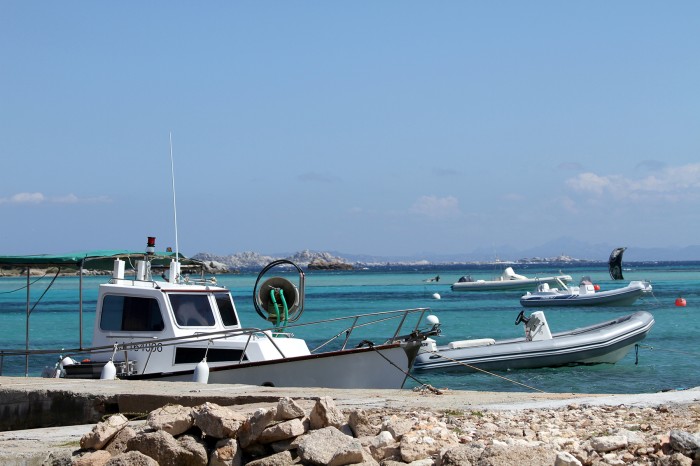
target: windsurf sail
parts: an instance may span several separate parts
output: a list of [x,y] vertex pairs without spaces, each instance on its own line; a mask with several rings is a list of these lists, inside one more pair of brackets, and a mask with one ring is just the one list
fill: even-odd
[[627,247],[621,247],[613,250],[610,255],[609,262],[609,271],[610,275],[613,280],[623,280],[622,267],[622,260],[623,254]]

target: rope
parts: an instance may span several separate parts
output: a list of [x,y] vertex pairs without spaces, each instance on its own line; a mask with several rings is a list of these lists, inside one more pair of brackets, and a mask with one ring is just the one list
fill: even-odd
[[[27,285],[25,285],[21,287],[16,289],[2,292],[0,292],[0,294],[8,294],[23,290],[27,288]],[[30,286],[36,283],[47,276],[48,274],[48,268],[47,271],[41,276],[35,279],[34,281],[30,282],[29,286]]]
[[641,348],[648,349],[653,351],[654,350],[665,351],[675,353],[682,354],[687,356],[700,357],[700,354],[676,350],[661,348],[661,349],[653,347],[653,346],[637,344]]
[[[503,379],[514,384],[516,384],[541,393],[546,393],[545,391],[519,382],[513,380],[508,378],[485,370],[472,365],[467,364],[442,355],[438,356],[477,371]],[[380,352],[376,349],[374,345],[370,344],[370,348],[374,349],[378,354],[393,366],[405,374],[405,376],[411,379],[425,387],[442,395],[442,392],[419,380],[409,373],[400,368]],[[439,354],[435,352],[431,352],[434,354]]]
[[522,383],[494,373],[488,371],[480,368],[448,357],[438,353],[434,351],[430,352],[435,354],[447,360],[454,362],[458,364],[469,368],[473,370],[477,371],[499,378],[503,379],[507,381],[527,388],[541,393],[546,393],[545,391]]

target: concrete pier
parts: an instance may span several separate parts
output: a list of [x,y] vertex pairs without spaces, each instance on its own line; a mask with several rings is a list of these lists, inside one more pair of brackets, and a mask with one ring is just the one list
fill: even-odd
[[228,384],[210,385],[187,382],[55,379],[12,377],[0,377],[0,431],[87,424],[99,422],[103,416],[119,412],[132,415],[145,414],[166,404],[199,405],[207,401],[223,405],[237,405],[244,409],[255,409],[259,404],[272,405],[282,397],[288,396],[300,401],[312,402],[323,396],[331,396],[340,408],[390,408],[412,410],[516,409],[561,406],[571,403],[626,405],[650,405],[672,402],[692,402],[700,399],[700,388],[673,392],[627,395],[601,395],[562,393],[482,392],[455,390],[443,390],[438,394],[430,390],[391,390],[266,387]]

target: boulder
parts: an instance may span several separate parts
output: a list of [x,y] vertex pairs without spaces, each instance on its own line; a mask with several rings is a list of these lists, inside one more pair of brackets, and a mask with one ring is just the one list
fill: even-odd
[[293,419],[276,424],[266,428],[261,434],[258,439],[258,442],[263,444],[277,442],[297,437],[305,433],[304,425],[300,419]]
[[275,419],[284,421],[293,419],[298,418],[303,418],[306,414],[303,409],[293,399],[289,397],[284,397],[279,399],[277,406],[277,409]]
[[147,425],[157,430],[163,430],[174,436],[180,435],[193,427],[194,423],[193,412],[193,408],[180,405],[167,405],[150,412],[147,418]]
[[331,426],[316,430],[313,430],[306,434],[297,438],[296,442],[297,452],[302,463],[307,463],[332,466],[339,466],[361,462],[363,458],[363,450],[362,446],[358,440],[344,434],[335,427]]
[[93,449],[97,450],[101,449],[122,429],[128,424],[128,419],[121,414],[116,414],[111,416],[106,420],[95,425],[91,431],[83,435],[80,441],[80,445],[82,449]]
[[245,448],[254,443],[256,443],[258,438],[268,426],[272,423],[276,416],[276,409],[268,409],[260,408],[253,413],[242,425],[238,432],[237,437],[241,446]]
[[152,458],[137,451],[131,451],[129,452],[120,454],[113,457],[106,463],[105,466],[159,466],[157,461]]
[[310,414],[310,429],[320,429],[331,426],[333,427],[340,428],[345,424],[345,417],[341,410],[336,405],[332,397],[321,397],[315,404]]
[[122,453],[127,452],[128,448],[127,444],[130,439],[136,436],[136,431],[130,427],[126,426],[117,433],[109,442],[104,448],[107,451],[113,456],[116,456]]
[[193,413],[194,425],[201,429],[204,434],[218,439],[229,438],[235,438],[240,428],[246,420],[244,416],[228,408],[212,403],[208,402],[193,409]]
[[210,458],[209,466],[242,466],[242,452],[237,440],[228,438],[227,439],[223,439],[216,443],[216,444]]

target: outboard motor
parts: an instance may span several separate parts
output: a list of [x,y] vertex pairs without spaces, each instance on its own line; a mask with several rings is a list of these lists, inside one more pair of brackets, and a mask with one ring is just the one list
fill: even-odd
[[552,335],[545,317],[544,312],[540,311],[536,311],[531,314],[528,320],[525,324],[525,333],[527,341],[539,341],[552,339]]

